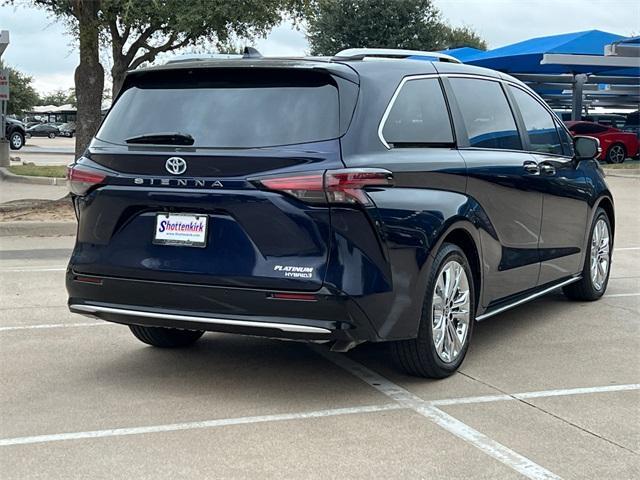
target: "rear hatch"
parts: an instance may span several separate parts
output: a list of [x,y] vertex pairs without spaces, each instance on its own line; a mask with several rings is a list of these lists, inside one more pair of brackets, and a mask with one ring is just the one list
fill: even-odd
[[291,194],[263,189],[260,179],[300,175],[342,168],[339,138],[346,129],[357,98],[357,83],[319,68],[269,68],[176,68],[131,74],[86,155],[78,160],[70,171],[70,182],[79,219],[78,239],[70,265],[78,273],[155,281],[269,289],[314,291],[323,286],[331,234],[329,205],[306,202]]

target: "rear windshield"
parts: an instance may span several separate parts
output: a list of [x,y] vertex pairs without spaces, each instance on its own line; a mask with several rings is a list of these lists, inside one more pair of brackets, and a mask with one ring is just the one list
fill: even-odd
[[337,88],[329,75],[306,71],[256,69],[249,70],[227,69],[210,69],[176,70],[150,72],[130,80],[106,118],[96,137],[107,142],[126,144],[126,140],[137,136],[172,132],[189,135],[194,139],[193,147],[234,148],[264,147],[312,142],[333,139],[339,136],[339,101]]

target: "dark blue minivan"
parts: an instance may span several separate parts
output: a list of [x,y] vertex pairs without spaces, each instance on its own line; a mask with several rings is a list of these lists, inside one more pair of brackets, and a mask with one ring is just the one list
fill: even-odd
[[363,342],[390,342],[395,362],[410,374],[438,378],[452,374],[464,359],[475,323],[561,287],[570,299],[597,300],[607,289],[615,224],[613,200],[597,161],[598,141],[588,137],[572,138],[560,120],[538,96],[522,82],[499,72],[459,64],[449,56],[422,52],[365,49],[344,51],[331,58],[204,60],[183,61],[129,72],[121,91],[86,153],[69,167],[68,178],[79,223],[75,248],[67,272],[70,311],[127,325],[139,340],[158,347],[181,347],[194,343],[206,330],[328,343],[334,351],[346,351]]

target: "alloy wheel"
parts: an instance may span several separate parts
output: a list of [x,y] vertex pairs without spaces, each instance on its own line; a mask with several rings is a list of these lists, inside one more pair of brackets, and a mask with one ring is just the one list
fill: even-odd
[[598,291],[602,290],[606,281],[610,264],[610,238],[608,225],[604,219],[600,218],[596,223],[592,234],[590,258],[590,269],[592,285]]
[[609,152],[609,159],[614,163],[622,163],[625,159],[625,152],[623,147],[619,145],[616,145],[612,146]]
[[432,336],[436,352],[441,360],[446,363],[452,363],[459,357],[463,350],[466,342],[469,329],[470,313],[470,292],[469,281],[464,267],[458,261],[452,260],[444,265],[438,276],[432,299]]

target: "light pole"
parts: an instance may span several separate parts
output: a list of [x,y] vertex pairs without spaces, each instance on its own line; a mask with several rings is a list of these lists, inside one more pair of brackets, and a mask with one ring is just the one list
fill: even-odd
[[[6,136],[6,132],[5,119],[7,111],[7,107],[9,98],[9,88],[8,71],[0,69],[0,111],[1,115],[0,126],[0,167],[5,167],[10,165],[9,148],[9,142]],[[3,29],[0,33],[0,59],[9,44],[9,31]]]

